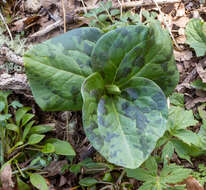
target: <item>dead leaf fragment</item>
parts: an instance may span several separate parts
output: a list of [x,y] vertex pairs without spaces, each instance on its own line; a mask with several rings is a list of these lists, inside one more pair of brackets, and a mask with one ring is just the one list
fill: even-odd
[[198,181],[193,177],[192,176],[188,177],[185,181],[185,182],[187,190],[204,190],[204,189],[199,182],[200,181]]
[[192,57],[193,56],[191,51],[187,50],[183,51],[178,51],[174,50],[174,52],[175,60],[180,61],[189,61]]
[[57,175],[62,173],[62,169],[66,164],[67,166],[67,161],[65,160],[61,160],[63,161],[52,161],[49,166],[48,165],[45,169],[48,173],[48,177]]
[[27,10],[29,12],[35,13],[36,12],[41,8],[42,4],[42,0],[27,0],[25,3],[25,10]]
[[0,177],[2,185],[2,190],[13,190],[14,184],[12,180],[12,172],[11,165],[9,164],[7,164],[2,170],[0,174]]
[[196,67],[197,69],[197,71],[199,75],[202,80],[202,82],[206,83],[206,69],[204,69],[201,63],[198,63]]

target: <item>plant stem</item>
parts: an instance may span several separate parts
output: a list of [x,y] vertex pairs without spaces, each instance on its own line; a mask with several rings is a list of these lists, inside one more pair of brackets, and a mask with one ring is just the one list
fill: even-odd
[[120,185],[123,177],[124,177],[124,176],[126,172],[126,170],[124,168],[121,174],[116,182],[117,185]]
[[0,123],[0,127],[1,139],[1,148],[0,146],[1,150],[0,155],[1,167],[4,163],[4,132],[3,127]]

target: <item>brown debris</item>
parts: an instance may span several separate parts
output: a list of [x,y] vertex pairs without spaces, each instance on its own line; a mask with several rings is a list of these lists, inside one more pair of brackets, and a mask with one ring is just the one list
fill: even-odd
[[2,170],[1,169],[0,177],[2,185],[2,190],[13,190],[14,186],[14,184],[12,178],[12,171],[11,166],[10,164],[6,164]]

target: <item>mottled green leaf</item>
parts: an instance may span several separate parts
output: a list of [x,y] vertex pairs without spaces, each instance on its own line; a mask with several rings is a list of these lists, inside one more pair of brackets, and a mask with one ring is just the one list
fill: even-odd
[[134,78],[122,87],[121,91],[121,95],[111,97],[107,95],[103,95],[104,85],[103,80],[99,74],[95,73],[86,79],[82,88],[83,102],[84,100],[83,109],[83,122],[85,131],[89,139],[93,145],[106,159],[112,163],[123,166],[127,168],[136,168],[143,163],[150,154],[154,148],[158,139],[162,136],[166,129],[165,127],[167,115],[167,108],[166,99],[160,88],[150,80],[142,78]]
[[151,79],[159,85],[168,96],[171,93],[178,82],[179,78],[178,72],[176,66],[173,55],[172,47],[170,38],[167,32],[161,29],[161,27],[157,24],[152,24],[148,27],[144,25],[140,24],[136,26],[129,26],[116,29],[107,33],[102,37],[98,40],[93,51],[92,56],[92,65],[93,71],[96,71],[100,73],[105,81],[106,84],[114,83],[119,86],[123,85],[126,82],[134,76],[142,77]]
[[193,18],[192,20],[191,18],[186,27],[186,35],[187,39],[186,43],[190,45],[191,48],[194,48],[195,51],[197,56],[204,56],[206,52],[206,23],[199,19]]
[[46,143],[52,144],[55,148],[55,153],[61,155],[75,156],[76,154],[69,142],[60,140],[55,138],[51,138],[47,140]]
[[34,97],[39,106],[44,110],[80,110],[82,106],[82,100],[80,92],[81,85],[84,79],[92,72],[90,67],[91,63],[90,55],[94,45],[97,40],[102,34],[100,30],[96,28],[78,28],[80,29],[75,29],[57,37],[36,46],[27,52],[24,56],[24,60],[26,72]]

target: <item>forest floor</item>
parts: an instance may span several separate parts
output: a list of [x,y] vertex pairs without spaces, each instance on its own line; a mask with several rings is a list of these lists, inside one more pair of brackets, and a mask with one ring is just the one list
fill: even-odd
[[[55,130],[49,136],[68,141],[73,147],[77,155],[71,162],[70,158],[63,156],[55,158],[46,166],[42,168],[43,175],[47,181],[50,190],[100,189],[137,189],[142,185],[141,181],[123,176],[122,167],[117,167],[108,171],[108,167],[96,165],[88,168],[83,165],[74,165],[91,158],[93,163],[106,163],[103,157],[94,150],[85,135],[82,125],[81,112],[45,112],[41,110],[34,100],[24,70],[22,58],[24,52],[34,45],[42,42],[70,30],[81,27],[88,26],[94,18],[90,17],[85,17],[84,14],[95,8],[98,8],[100,0],[2,0],[0,4],[0,90],[12,90],[9,101],[17,100],[24,106],[30,106],[35,117],[37,124],[55,124]],[[199,79],[206,83],[206,60],[204,56],[197,57],[194,50],[189,47],[186,43],[185,27],[189,20],[193,18],[200,18],[206,22],[206,4],[200,0],[158,0],[154,1],[146,0],[139,1],[127,0],[112,0],[112,8],[118,8],[122,13],[130,12],[135,15],[139,15],[140,19],[144,19],[143,11],[153,12],[157,13],[156,17],[161,23],[163,27],[171,31],[171,36],[173,40],[174,54],[177,66],[180,76],[180,80],[174,92],[176,92],[184,95],[184,106],[186,110],[192,110],[194,117],[200,122],[191,129],[197,133],[202,123],[203,117],[206,117],[206,90],[194,88],[191,84],[195,80]],[[190,162],[184,159],[180,158],[175,152],[170,162],[192,169],[195,172],[200,172],[198,177],[194,175],[183,182],[186,186],[186,190],[202,190],[206,179],[206,158],[204,155],[197,157],[192,157]],[[105,173],[110,173],[113,179],[112,183],[116,184],[121,183],[120,187],[108,185],[108,181],[95,187],[84,187],[79,185],[79,180],[89,176],[102,181],[105,177]],[[72,163],[73,169],[76,166],[76,174],[68,167],[61,169],[68,163]],[[31,161],[29,157],[26,162],[21,164],[22,168],[27,166]],[[18,186],[6,188],[2,187],[2,190],[18,189]],[[203,168],[202,174],[200,171],[200,164]],[[203,180],[202,185],[200,185],[198,180]],[[13,182],[15,183],[16,179],[12,178]],[[24,180],[27,184],[29,181]],[[157,2],[159,6],[154,3]]]

